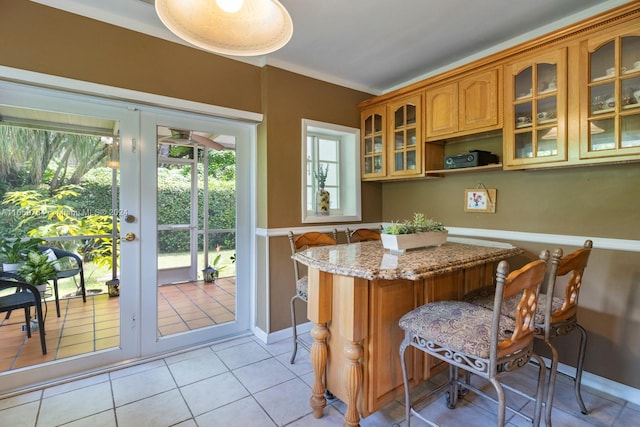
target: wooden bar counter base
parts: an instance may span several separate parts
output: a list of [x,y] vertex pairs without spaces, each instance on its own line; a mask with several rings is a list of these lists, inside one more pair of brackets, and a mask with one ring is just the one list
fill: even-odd
[[[521,249],[505,243],[451,238],[442,246],[411,250],[403,254],[393,254],[383,248],[380,241],[376,241],[312,248],[295,254],[294,258],[308,267],[309,288],[308,299],[308,318],[313,323],[311,357],[314,379],[310,404],[316,418],[321,418],[326,404],[325,389],[347,404],[343,426],[359,426],[360,417],[366,417],[403,394],[399,347],[404,335],[397,324],[401,316],[414,308],[430,301],[458,299],[472,290],[492,283],[497,262],[522,253]],[[441,370],[436,362],[416,352],[407,354],[408,376],[412,385],[417,385]]]

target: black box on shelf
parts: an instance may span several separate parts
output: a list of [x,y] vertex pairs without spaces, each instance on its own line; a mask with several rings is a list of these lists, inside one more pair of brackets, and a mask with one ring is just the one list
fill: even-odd
[[446,169],[454,169],[479,166],[482,166],[499,162],[498,156],[487,151],[479,150],[471,150],[467,153],[445,156],[444,167]]

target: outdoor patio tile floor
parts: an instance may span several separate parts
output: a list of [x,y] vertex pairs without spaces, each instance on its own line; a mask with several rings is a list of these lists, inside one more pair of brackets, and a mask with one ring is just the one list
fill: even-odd
[[[55,303],[51,300],[47,302],[47,314],[45,320],[47,355],[42,355],[38,330],[32,331],[32,338],[28,338],[22,328],[24,324],[24,313],[15,312],[6,320],[3,312],[0,321],[0,372],[113,347],[119,345],[119,298],[111,298],[106,294],[87,295],[87,302],[83,304],[82,297],[60,298],[61,318],[56,316]],[[218,278],[217,284],[206,284],[202,281],[160,286],[159,292],[158,328],[161,336],[204,327],[233,320],[235,311],[235,277]]]

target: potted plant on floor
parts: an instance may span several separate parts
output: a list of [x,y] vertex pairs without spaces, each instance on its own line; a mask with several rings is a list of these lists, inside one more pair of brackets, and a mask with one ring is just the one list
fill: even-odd
[[46,254],[35,251],[31,251],[27,253],[27,257],[23,264],[18,268],[17,273],[24,281],[37,287],[43,296],[44,295],[48,282],[56,277],[57,271],[54,265],[55,261],[50,261],[48,256]]
[[206,266],[208,267],[202,270],[203,274],[204,281],[207,283],[214,283],[219,276],[220,272],[221,271],[228,266],[225,265],[219,265],[221,258],[222,254],[220,253],[221,247],[220,245],[217,245],[216,250],[217,253],[213,260],[212,265]]
[[393,222],[382,229],[381,238],[383,247],[394,252],[404,253],[408,249],[432,246],[439,246],[445,243],[447,239],[448,232],[442,223],[433,219],[427,219],[423,213],[414,213],[413,219],[400,222]]
[[20,266],[26,260],[28,252],[36,251],[42,240],[38,238],[27,238],[23,239],[19,238],[2,238],[0,241],[0,258],[3,262],[2,271],[7,272],[16,272]]

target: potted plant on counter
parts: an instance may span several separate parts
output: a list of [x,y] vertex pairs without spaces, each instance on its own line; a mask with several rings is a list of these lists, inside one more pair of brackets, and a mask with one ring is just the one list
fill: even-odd
[[427,219],[423,213],[414,213],[413,218],[402,222],[393,222],[382,229],[381,238],[383,247],[394,252],[404,253],[408,249],[418,248],[430,246],[439,246],[445,243],[447,239],[448,232],[442,223],[433,219]]

